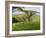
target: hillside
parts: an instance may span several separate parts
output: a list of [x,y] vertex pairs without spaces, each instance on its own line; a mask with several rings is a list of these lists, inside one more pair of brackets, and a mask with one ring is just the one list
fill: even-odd
[[21,22],[13,23],[12,26],[13,26],[12,29],[14,31],[20,31],[23,30],[21,31],[26,30],[39,30],[40,28],[40,16],[36,15],[34,15],[31,17],[30,18],[30,22],[28,21],[27,16],[28,15],[23,14],[19,14],[21,15],[17,15],[13,17],[15,18],[19,21]]

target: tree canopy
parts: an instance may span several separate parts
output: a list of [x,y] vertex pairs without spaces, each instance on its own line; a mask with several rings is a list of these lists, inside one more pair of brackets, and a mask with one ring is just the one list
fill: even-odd
[[30,21],[30,17],[36,14],[37,13],[41,13],[39,12],[38,12],[30,10],[26,10],[22,9],[26,7],[13,7],[13,9],[18,9],[16,10],[21,11],[25,13],[28,17],[28,21]]

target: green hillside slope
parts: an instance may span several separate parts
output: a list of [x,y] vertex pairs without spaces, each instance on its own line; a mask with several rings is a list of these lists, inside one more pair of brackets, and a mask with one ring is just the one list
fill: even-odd
[[21,15],[17,15],[13,17],[15,18],[19,21],[21,21],[17,23],[13,23],[12,26],[12,30],[14,31],[18,31],[29,30],[40,30],[40,16],[35,15],[30,18],[31,19],[30,22],[27,20],[27,15],[23,15],[19,14]]

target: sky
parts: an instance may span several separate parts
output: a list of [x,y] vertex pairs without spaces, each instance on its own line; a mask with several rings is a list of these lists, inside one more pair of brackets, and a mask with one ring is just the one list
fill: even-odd
[[[22,9],[26,10],[30,10],[38,12],[40,12],[40,7],[25,7]],[[12,14],[14,15],[21,14],[26,14],[23,12],[21,12],[14,8],[13,8],[12,12],[13,10]]]

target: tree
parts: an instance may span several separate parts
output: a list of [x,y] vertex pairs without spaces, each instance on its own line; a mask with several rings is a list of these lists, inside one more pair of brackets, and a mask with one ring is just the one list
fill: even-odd
[[[30,18],[37,13],[40,13],[35,11],[30,10],[26,10],[22,9],[25,7],[13,7],[16,9],[19,11],[20,11],[24,12],[27,16],[28,21],[30,21]],[[24,18],[24,20],[25,20],[25,19]]]
[[30,18],[37,13],[40,13],[35,11],[29,10],[24,10],[25,13],[28,17],[27,16],[28,20],[29,22],[30,20]]

